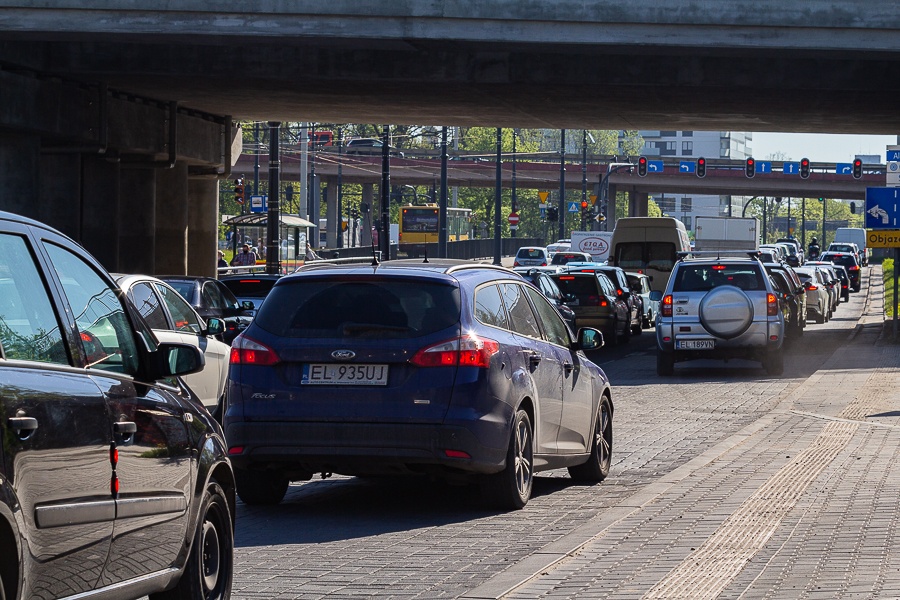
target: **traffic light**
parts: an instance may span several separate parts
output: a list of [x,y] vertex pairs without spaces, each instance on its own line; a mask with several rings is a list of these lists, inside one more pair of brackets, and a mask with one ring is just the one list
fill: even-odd
[[558,220],[558,211],[557,207],[548,207],[546,212],[548,221],[554,222]]
[[697,177],[702,178],[706,177],[706,161],[704,157],[699,157],[696,162],[696,173]]
[[751,157],[746,159],[745,166],[745,173],[746,177],[751,178],[755,177],[755,160]]
[[810,176],[810,162],[808,158],[802,158],[800,162],[800,171],[799,173],[801,178],[806,179]]
[[235,197],[235,201],[240,204],[244,204],[245,200],[245,190],[244,185],[243,178],[239,178],[235,180],[235,186],[234,191]]
[[852,201],[849,204],[851,214],[856,214],[856,203]]
[[862,159],[856,158],[852,164],[852,175],[854,179],[860,179],[862,175]]
[[647,174],[648,164],[648,159],[644,156],[640,156],[638,160],[638,175],[644,178]]

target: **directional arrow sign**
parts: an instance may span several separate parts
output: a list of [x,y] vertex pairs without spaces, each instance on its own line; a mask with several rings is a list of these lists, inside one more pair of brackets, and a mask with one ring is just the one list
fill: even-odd
[[680,161],[679,166],[679,173],[695,173],[695,161]]
[[783,174],[798,174],[799,172],[800,162],[784,162],[782,169]]
[[866,229],[900,229],[900,188],[866,188],[866,204],[865,225]]
[[648,161],[648,172],[660,173],[664,172],[664,162],[660,160],[654,161]]
[[853,166],[849,163],[836,163],[836,174],[844,175],[848,175],[852,174]]
[[771,163],[770,161],[756,161],[756,173],[772,173]]

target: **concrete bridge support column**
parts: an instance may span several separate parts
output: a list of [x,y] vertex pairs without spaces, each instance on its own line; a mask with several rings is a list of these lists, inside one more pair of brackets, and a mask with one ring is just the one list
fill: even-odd
[[219,180],[214,178],[189,178],[187,185],[187,225],[190,232],[187,241],[187,273],[191,275],[216,276],[217,261],[219,213]]
[[360,246],[371,246],[372,242],[371,224],[372,224],[374,205],[374,184],[368,183],[362,184],[362,204],[368,205],[368,213],[361,212],[360,238]]
[[0,133],[0,184],[4,192],[0,195],[0,209],[32,218],[38,219],[40,147],[40,138],[34,136]]
[[605,223],[604,231],[614,231],[617,218],[617,203],[618,189],[616,185],[612,184],[608,184],[607,194],[607,211],[606,215],[607,219]]
[[108,160],[100,155],[82,155],[82,189],[81,243],[92,254],[110,271],[120,271],[119,264],[119,202],[120,168],[119,164]]
[[156,274],[155,264],[156,208],[156,170],[151,168],[129,168],[123,165],[120,172],[119,199],[119,220],[118,243],[119,259],[116,270],[123,273],[147,274],[152,275]]
[[326,185],[326,216],[327,224],[326,243],[328,248],[337,248],[337,232],[340,226],[340,216],[337,211],[337,180],[329,177],[325,179]]
[[648,205],[649,197],[646,192],[639,192],[633,187],[629,192],[629,207],[628,216],[639,217],[644,217],[648,216]]
[[160,169],[156,171],[156,192],[155,215],[156,222],[155,241],[155,274],[163,274],[182,275],[187,274],[188,256],[188,164],[179,161],[172,169]]
[[39,199],[35,207],[35,218],[59,230],[79,242],[82,240],[82,207],[87,196],[84,195],[81,182],[82,178],[81,155],[76,153],[42,154],[40,160]]

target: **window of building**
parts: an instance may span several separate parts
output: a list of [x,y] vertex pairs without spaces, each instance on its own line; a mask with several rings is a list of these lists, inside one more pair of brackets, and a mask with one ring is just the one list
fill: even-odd
[[673,137],[677,136],[678,131],[660,131],[660,137]]
[[692,229],[692,225],[691,224],[692,219],[690,216],[684,215],[682,219],[681,219],[687,230],[691,230]]
[[693,135],[693,131],[683,131],[682,133],[682,137],[692,137]]
[[683,197],[681,200],[681,212],[692,212],[692,197]]
[[687,156],[691,156],[693,153],[693,141],[682,141],[682,155]]

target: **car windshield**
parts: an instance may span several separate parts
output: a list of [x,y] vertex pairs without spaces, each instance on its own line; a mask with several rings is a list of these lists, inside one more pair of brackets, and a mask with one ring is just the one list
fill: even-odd
[[362,281],[341,279],[300,279],[273,288],[256,318],[256,324],[264,330],[279,336],[295,338],[413,338],[440,331],[458,323],[460,319],[460,298],[458,288],[449,284],[387,279]]
[[679,292],[688,291],[708,291],[718,286],[731,285],[746,291],[757,290],[765,290],[766,286],[759,271],[751,265],[725,265],[721,264],[691,265],[687,264],[679,268],[674,281],[673,291]]

